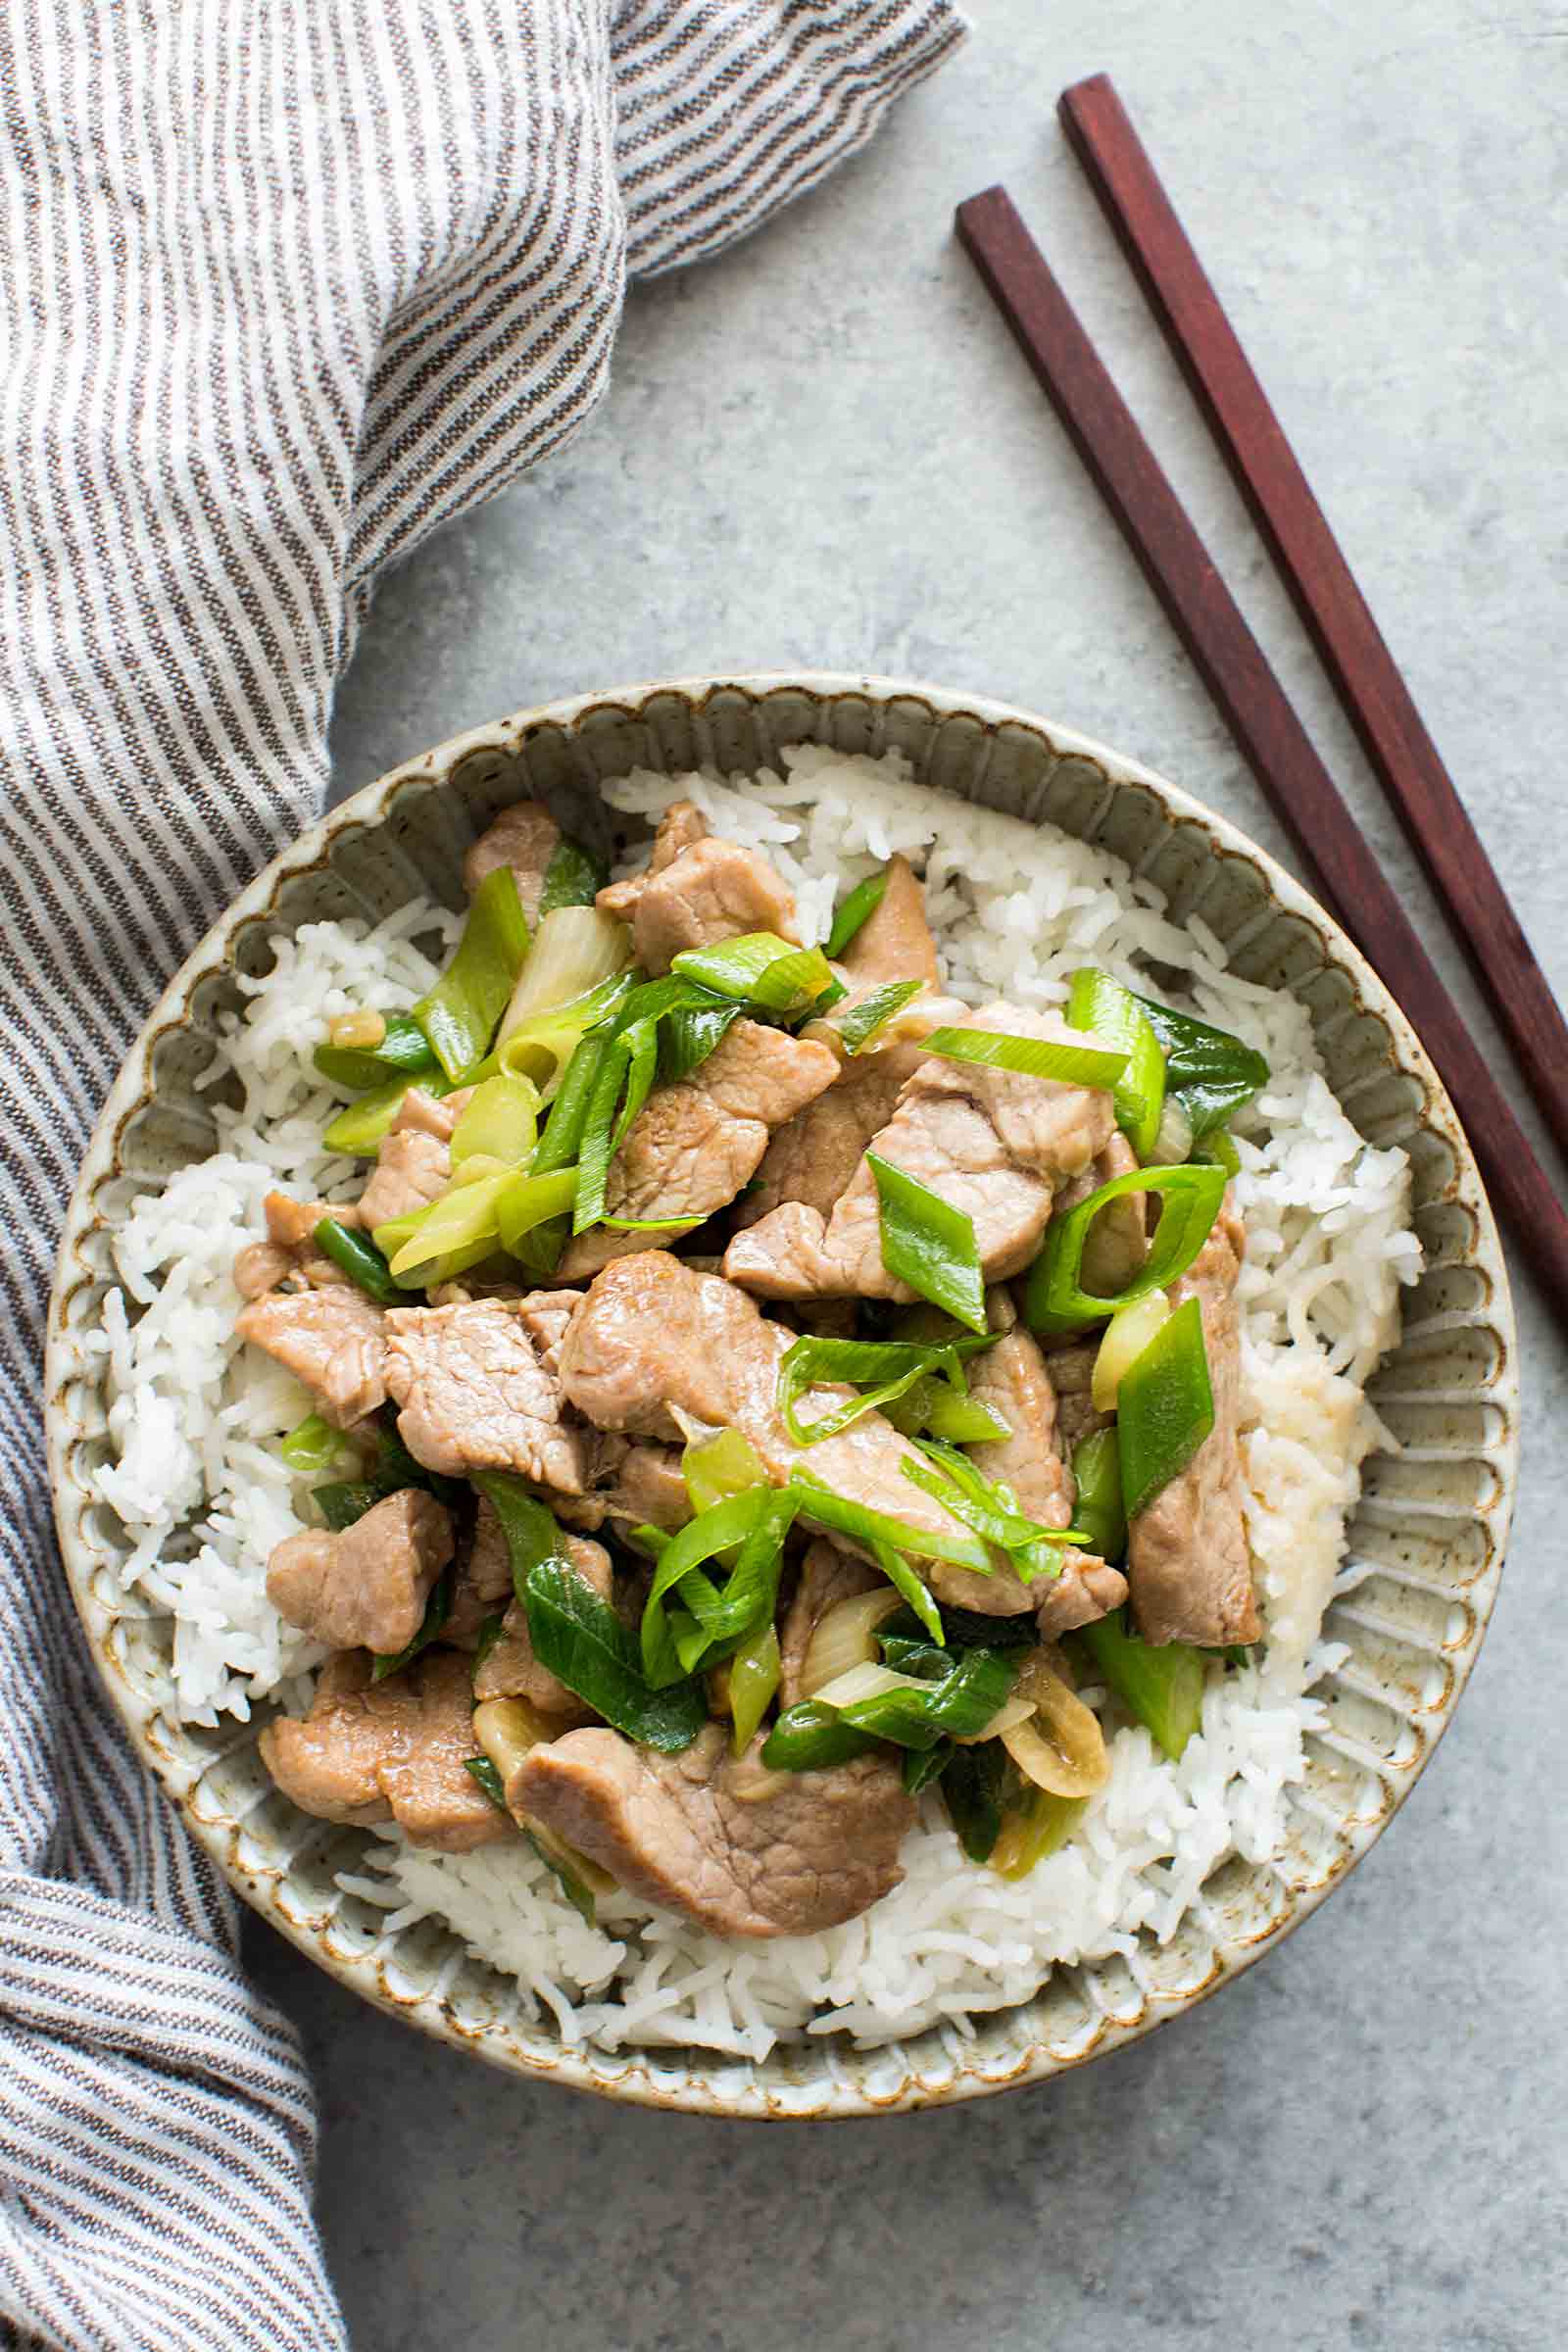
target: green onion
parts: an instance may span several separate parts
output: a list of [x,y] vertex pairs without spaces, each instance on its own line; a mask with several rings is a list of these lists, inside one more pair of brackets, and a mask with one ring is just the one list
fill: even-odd
[[852,1006],[837,1024],[846,1052],[853,1056],[863,1051],[890,1020],[920,993],[924,985],[922,980],[915,978],[891,983],[874,990]]
[[786,1710],[775,1723],[761,1750],[761,1762],[769,1769],[800,1771],[830,1768],[866,1752],[876,1744],[870,1736],[854,1728],[832,1707],[810,1699]]
[[1191,1298],[1178,1308],[1122,1375],[1118,1395],[1117,1431],[1122,1488],[1128,1521],[1134,1520],[1162,1489],[1183,1470],[1213,1428],[1215,1415],[1199,1298]]
[[1224,1127],[1216,1127],[1195,1143],[1193,1158],[1202,1162],[1210,1162],[1223,1168],[1228,1178],[1237,1175],[1241,1167],[1240,1155],[1233,1138]]
[[590,1032],[581,1037],[570,1055],[530,1164],[532,1174],[551,1173],[572,1164],[577,1158],[585,1120],[598,1077],[610,1050],[608,1038]]
[[497,1211],[500,1200],[517,1180],[514,1170],[507,1169],[450,1189],[428,1204],[374,1229],[377,1249],[390,1251],[392,1278],[408,1287],[412,1276],[427,1286],[451,1277],[464,1266],[479,1263],[498,1247]]
[[1134,1000],[1146,1014],[1167,1055],[1166,1082],[1168,1091],[1181,1100],[1197,1139],[1223,1125],[1267,1083],[1271,1071],[1265,1057],[1231,1034],[1142,996]]
[[963,1454],[949,1446],[925,1442],[918,1455],[904,1458],[902,1472],[986,1542],[1005,1550],[1020,1581],[1028,1586],[1041,1574],[1054,1578],[1060,1575],[1062,1546],[1082,1543],[1082,1532],[1074,1528],[1049,1530],[1018,1510],[1010,1488],[987,1480]]
[[510,1256],[518,1256],[526,1236],[569,1209],[576,1192],[577,1172],[570,1166],[544,1173],[513,1176],[498,1194],[495,1204],[495,1224],[500,1245]]
[[485,1156],[513,1165],[521,1162],[533,1150],[537,1133],[538,1091],[528,1079],[500,1073],[478,1085],[457,1121],[450,1143],[450,1162],[455,1170],[470,1157]]
[[507,1805],[501,1776],[493,1762],[486,1756],[482,1754],[464,1759],[464,1768],[473,1779],[496,1807],[510,1818],[510,1810]]
[[564,1073],[581,1042],[612,1019],[637,986],[633,972],[618,967],[598,983],[566,1001],[552,1003],[504,1027],[494,1057],[498,1070],[531,1079],[548,1100],[559,1092]]
[[825,947],[826,956],[836,959],[879,906],[888,886],[889,869],[885,866],[853,887],[836,911]]
[[503,865],[486,876],[472,900],[458,948],[439,982],[412,1010],[447,1075],[454,1080],[482,1060],[511,997],[529,946],[528,928],[512,869]]
[[749,1440],[738,1429],[726,1428],[708,1439],[686,1445],[680,1466],[694,1514],[701,1514],[722,1500],[767,1482],[763,1467]]
[[1007,1758],[999,1741],[991,1740],[976,1746],[957,1747],[941,1781],[945,1805],[965,1855],[977,1863],[990,1860],[1003,1828],[1003,1789]]
[[987,1333],[983,1281],[973,1223],[968,1215],[904,1170],[868,1151],[866,1158],[878,1188],[882,1260],[887,1272],[977,1333]]
[[870,1547],[879,1569],[916,1617],[933,1643],[940,1647],[944,1642],[943,1621],[934,1597],[922,1580],[899,1552],[886,1543],[874,1541]]
[[331,1082],[357,1093],[381,1088],[390,1080],[401,1078],[406,1081],[438,1071],[439,1065],[419,1021],[411,1013],[395,1013],[385,1016],[383,1041],[374,1049],[341,1048],[325,1043],[316,1048],[313,1056],[316,1068]]
[[396,1654],[373,1653],[372,1681],[377,1683],[403,1670],[440,1634],[451,1611],[455,1582],[453,1570],[449,1567],[442,1574],[428,1595],[421,1625],[408,1645]]
[[741,935],[703,949],[682,951],[672,958],[671,972],[719,996],[756,1004],[774,1013],[786,1014],[807,1008],[834,985],[834,976],[821,950],[794,948],[774,934],[761,932]]
[[1008,1424],[992,1408],[972,1397],[958,1396],[940,1387],[931,1400],[923,1421],[924,1432],[931,1438],[957,1446],[1004,1442],[1013,1434]]
[[923,1042],[923,1051],[939,1057],[995,1068],[1026,1076],[1100,1089],[1110,1089],[1126,1068],[1128,1057],[1125,1052],[1114,1052],[979,1028],[938,1027]]
[[363,1095],[334,1116],[323,1132],[322,1140],[325,1150],[351,1156],[373,1157],[384,1135],[389,1133],[409,1093],[417,1085],[437,1097],[449,1091],[448,1082],[433,1061],[430,1075],[396,1078]]
[[[1146,1167],[1109,1180],[1049,1228],[1044,1249],[1029,1273],[1025,1301],[1026,1319],[1036,1331],[1060,1332],[1104,1319],[1156,1290],[1165,1288],[1189,1267],[1206,1241],[1223,1199],[1226,1177],[1223,1168],[1187,1164],[1174,1167]],[[1161,1215],[1142,1270],[1124,1290],[1113,1297],[1100,1297],[1081,1288],[1081,1273],[1085,1247],[1097,1217],[1109,1201],[1125,1196],[1153,1193],[1162,1198]]]
[[1078,1827],[1088,1808],[1089,1798],[1056,1796],[1026,1781],[1019,1794],[1008,1798],[1004,1810],[1000,1833],[987,1859],[998,1875],[1011,1882],[1027,1877],[1040,1863],[1058,1850]]
[[1155,1144],[1166,1087],[1166,1063],[1158,1037],[1134,996],[1110,975],[1093,967],[1082,967],[1072,975],[1067,1017],[1072,1026],[1094,1033],[1125,1052],[1126,1066],[1111,1088],[1117,1121],[1141,1162],[1155,1157]]
[[1018,1663],[1002,1651],[976,1648],[959,1653],[943,1681],[888,1690],[838,1708],[842,1721],[902,1747],[930,1748],[944,1736],[963,1740],[981,1734],[1009,1696]]
[[335,1532],[342,1532],[354,1524],[384,1497],[375,1485],[368,1481],[328,1482],[313,1489],[313,1498],[328,1528]]
[[1190,1738],[1200,1729],[1206,1669],[1202,1651],[1186,1644],[1148,1645],[1127,1629],[1125,1609],[1119,1609],[1080,1629],[1078,1638],[1086,1644],[1107,1685],[1147,1728],[1161,1750],[1174,1761],[1179,1760]]
[[679,1004],[665,1015],[660,1030],[660,1076],[666,1082],[676,1082],[692,1074],[713,1052],[745,1008],[738,1003],[719,1000],[702,1004]]
[[1089,1548],[1099,1557],[1112,1564],[1121,1558],[1126,1545],[1127,1524],[1122,1498],[1119,1443],[1115,1427],[1095,1431],[1072,1448],[1071,1467],[1076,1489],[1075,1521],[1083,1528]]
[[632,1052],[621,1036],[612,1036],[599,1065],[585,1111],[577,1157],[578,1181],[572,1215],[572,1233],[578,1235],[600,1221],[605,1211],[609,1170],[614,1148],[613,1129],[615,1110]]
[[540,924],[551,913],[564,906],[591,905],[610,877],[608,865],[600,856],[567,836],[561,836],[545,870],[538,906]]
[[800,1513],[817,1526],[848,1536],[869,1547],[879,1543],[915,1557],[948,1560],[986,1575],[994,1572],[994,1564],[986,1545],[954,1521],[951,1532],[921,1527],[877,1510],[832,1491],[802,1466],[795,1467],[789,1486],[798,1493]]
[[300,1473],[316,1472],[330,1467],[344,1450],[349,1442],[342,1430],[332,1427],[318,1413],[313,1411],[281,1441],[278,1452],[291,1469]]
[[551,1559],[566,1566],[564,1540],[552,1512],[514,1474],[490,1470],[474,1470],[469,1481],[495,1511],[507,1544],[514,1597],[525,1606],[527,1578],[533,1568]]
[[[775,1405],[794,1444],[805,1447],[841,1433],[864,1415],[902,1397],[920,1378],[939,1372],[961,1392],[964,1377],[957,1351],[950,1347],[895,1342],[886,1343],[821,1339],[808,1336],[795,1341],[780,1361]],[[870,1384],[866,1394],[808,1423],[802,1423],[795,1410],[798,1400],[819,1383]]]
[[732,1740],[734,1753],[741,1756],[757,1731],[780,1684],[782,1672],[780,1649],[775,1625],[769,1619],[737,1649],[729,1660],[729,1703],[733,1726]]
[[399,1304],[402,1296],[380,1250],[363,1235],[329,1217],[321,1219],[314,1229],[315,1246],[361,1289],[381,1305]]
[[[656,1690],[674,1680],[682,1664],[686,1668],[773,1616],[784,1540],[800,1502],[792,1492],[752,1486],[704,1510],[675,1535],[661,1553],[641,1623],[642,1669]],[[676,1590],[692,1621],[682,1653],[682,1630],[666,1620],[665,1596]],[[701,1572],[707,1562],[734,1552],[735,1558],[722,1593]]]
[[640,1668],[636,1638],[575,1571],[556,1558],[546,1558],[527,1571],[524,1595],[530,1638],[537,1660],[627,1739],[665,1753],[678,1752],[690,1744],[708,1718],[703,1692],[694,1681],[677,1681],[668,1689],[652,1689]]
[[518,1824],[527,1843],[556,1880],[566,1898],[590,1928],[597,1923],[597,1905],[594,1891],[572,1867],[565,1857],[572,1849],[558,1846],[555,1838],[535,1824]]

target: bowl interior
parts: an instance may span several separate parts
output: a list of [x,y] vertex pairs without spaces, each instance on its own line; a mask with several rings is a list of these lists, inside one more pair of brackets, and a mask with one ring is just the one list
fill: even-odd
[[[809,676],[698,683],[582,699],[477,730],[387,776],[343,806],[258,878],[171,984],[104,1109],[65,1233],[51,1325],[48,1422],[59,1529],[73,1590],[112,1695],[147,1759],[242,1894],[334,1975],[424,2029],[498,2063],[620,2097],[733,2115],[845,2115],[968,2096],[1082,2062],[1193,2003],[1277,1940],[1328,1892],[1385,1826],[1442,1735],[1478,1648],[1496,1587],[1513,1483],[1517,1418],[1512,1313],[1494,1224],[1462,1133],[1413,1035],[1367,966],[1321,909],[1243,835],[1136,764],[1042,720],[920,688]],[[426,894],[460,906],[463,850],[499,808],[526,794],[546,799],[581,832],[602,781],[640,766],[672,773],[710,762],[736,773],[777,764],[782,747],[806,741],[852,752],[902,751],[928,784],[1103,846],[1161,888],[1174,920],[1200,915],[1244,978],[1287,989],[1309,1008],[1330,1082],[1363,1137],[1407,1152],[1426,1273],[1404,1297],[1402,1338],[1370,1386],[1379,1414],[1401,1450],[1370,1455],[1349,1544],[1366,1577],[1331,1609],[1327,1629],[1350,1653],[1325,1688],[1331,1723],[1311,1739],[1284,1850],[1267,1866],[1228,1860],[1205,1885],[1203,1903],[1167,1945],[1145,1939],[1134,1957],[1056,1971],[1033,2001],[977,2022],[972,2042],[938,2033],[865,2053],[832,2039],[782,2048],[759,2066],[693,2051],[611,2053],[564,2047],[552,2024],[528,2016],[511,1985],[430,1920],[387,1938],[379,1912],[336,1887],[368,1838],[302,1816],[269,1783],[250,1726],[183,1726],[170,1714],[172,1623],[120,1584],[125,1531],[94,1493],[93,1472],[112,1457],[101,1378],[83,1344],[113,1275],[110,1236],[137,1189],[214,1149],[217,1130],[196,1086],[213,1057],[215,1017],[241,1003],[233,974],[267,968],[270,934],[311,920],[390,912]]]

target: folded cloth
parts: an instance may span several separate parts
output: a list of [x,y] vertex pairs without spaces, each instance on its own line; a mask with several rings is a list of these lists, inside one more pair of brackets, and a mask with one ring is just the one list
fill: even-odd
[[156,991],[229,899],[320,805],[331,696],[376,568],[564,443],[603,391],[626,276],[701,258],[746,232],[867,138],[891,100],[955,47],[963,25],[947,0],[193,0],[173,9],[37,0],[1,25],[0,243],[0,1090],[7,1246],[0,1255],[0,2310],[5,2340],[118,2351],[338,2346],[344,2334],[310,2217],[315,2113],[294,2034],[244,1983],[232,1900],[129,1752],[77,1636],[52,1542],[39,1420],[44,1309],[58,1229],[92,1116]]

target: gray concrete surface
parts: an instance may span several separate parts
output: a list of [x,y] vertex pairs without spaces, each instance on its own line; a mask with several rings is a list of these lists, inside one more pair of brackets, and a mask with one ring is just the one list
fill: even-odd
[[[850,171],[728,259],[632,297],[607,406],[561,460],[433,544],[384,588],[338,706],[336,751],[344,790],[466,724],[562,692],[713,666],[867,665],[1012,698],[1138,753],[1280,849],[1278,833],[1102,511],[951,240],[954,202],[1002,176],[1036,226],[1448,971],[1456,963],[1053,121],[1059,87],[1108,67],[1144,128],[1544,957],[1568,982],[1563,760],[1568,582],[1564,546],[1568,20],[1544,0],[1243,8],[1234,0],[977,0],[975,39]],[[364,2010],[260,1928],[249,1935],[257,1974],[303,2025],[324,2093],[320,2215],[358,2347],[774,2352],[801,2345],[1189,2352],[1278,2340],[1303,2352],[1530,2352],[1564,2340],[1563,1735],[1568,1551],[1558,1433],[1568,1401],[1563,1346],[1520,1284],[1530,1428],[1512,1559],[1491,1640],[1454,1730],[1390,1835],[1317,1919],[1215,2003],[1076,2080],[956,2112],[817,2131],[710,2125],[605,2108],[491,2075]]]

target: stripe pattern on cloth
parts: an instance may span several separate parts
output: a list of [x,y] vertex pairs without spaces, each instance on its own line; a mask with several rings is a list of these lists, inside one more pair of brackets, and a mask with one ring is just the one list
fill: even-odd
[[892,100],[953,50],[964,28],[949,0],[191,0],[174,10],[23,0],[0,29],[0,520],[8,559],[0,568],[0,1142],[10,1232],[0,1259],[0,1717],[8,1762],[0,1792],[0,2336],[87,2352],[264,2344],[308,2352],[345,2340],[310,2216],[316,2112],[293,2033],[244,1983],[231,1899],[129,1753],[74,1626],[51,1535],[39,1421],[44,1320],[54,1245],[92,1117],[158,988],[220,910],[321,803],[330,700],[378,567],[565,442],[602,394],[626,277],[700,259],[749,231],[866,139]]

